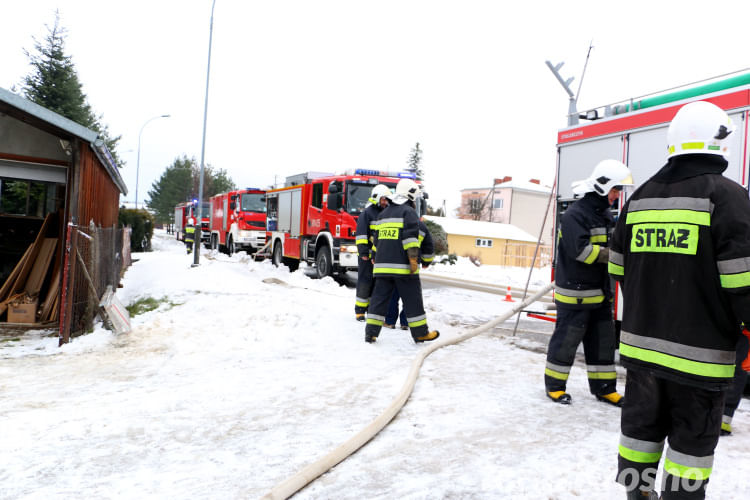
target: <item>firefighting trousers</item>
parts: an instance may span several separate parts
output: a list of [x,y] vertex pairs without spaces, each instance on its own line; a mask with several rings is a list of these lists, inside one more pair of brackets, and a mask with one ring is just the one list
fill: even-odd
[[546,390],[550,392],[565,391],[567,382],[575,357],[578,346],[583,343],[590,392],[595,395],[608,394],[616,390],[616,373],[614,364],[615,332],[610,305],[606,303],[601,306],[591,309],[558,308],[555,329],[549,343],[544,377]]
[[737,354],[734,378],[730,387],[727,391],[725,405],[722,422],[722,429],[731,432],[731,424],[734,413],[738,407],[747,381],[748,375],[740,366],[748,354],[748,338],[741,334],[737,348]]
[[374,337],[378,336],[385,319],[394,289],[398,291],[402,301],[407,321],[411,334],[414,339],[428,334],[428,328],[423,303],[421,284],[418,274],[405,277],[392,277],[380,276],[375,279],[375,284],[366,319],[366,334]]
[[368,259],[364,261],[362,258],[358,258],[358,274],[356,290],[355,307],[355,314],[363,314],[367,312],[370,302],[374,284],[373,277],[373,268],[372,261]]
[[[658,377],[646,370],[631,370],[627,372],[624,404],[621,414],[621,434],[619,448],[617,482],[623,484],[630,491],[635,489],[661,491],[663,500],[703,499],[712,468],[714,451],[719,439],[725,391],[713,391],[682,384]],[[664,456],[664,473],[661,486],[656,488],[655,481],[658,465],[663,453],[665,438],[669,445]]]

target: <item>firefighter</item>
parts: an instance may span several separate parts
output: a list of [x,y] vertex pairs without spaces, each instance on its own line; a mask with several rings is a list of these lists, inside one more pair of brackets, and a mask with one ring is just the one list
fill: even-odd
[[[434,245],[431,234],[424,221],[420,217],[419,224],[419,261],[423,269],[427,269],[434,259]],[[409,330],[408,323],[403,307],[399,315],[399,304],[400,296],[397,289],[394,289],[383,326],[391,329],[395,329],[396,319],[398,318],[401,330]],[[416,209],[414,201],[406,201],[411,207]]]
[[407,202],[417,200],[420,194],[420,187],[412,179],[401,179],[397,185],[395,193],[391,197],[391,202],[380,214],[375,223],[373,249],[375,262],[373,266],[373,273],[375,284],[366,320],[365,341],[369,343],[375,342],[384,323],[389,303],[394,289],[398,290],[401,297],[412,337],[416,343],[434,340],[439,337],[439,332],[429,330],[423,305],[421,285],[418,274],[419,270],[419,221],[416,211]]
[[622,397],[616,390],[616,373],[614,364],[615,332],[612,314],[612,291],[607,271],[609,235],[615,224],[608,208],[617,200],[624,185],[632,185],[631,171],[617,160],[604,160],[597,164],[589,178],[573,183],[573,194],[584,195],[563,213],[558,233],[554,299],[558,310],[555,328],[548,347],[544,379],[547,396],[556,403],[571,404],[572,398],[566,391],[566,385],[578,346],[583,343],[590,392],[600,401],[621,407]]
[[186,246],[187,254],[191,254],[193,250],[194,243],[195,223],[193,217],[188,217],[186,224],[184,237],[184,241]]
[[356,242],[358,253],[358,274],[355,303],[355,318],[359,321],[365,321],[365,318],[373,288],[373,278],[371,257],[372,239],[372,223],[388,204],[388,198],[391,194],[391,190],[383,184],[378,184],[372,190],[368,204],[358,217],[356,232]]
[[[664,455],[662,499],[703,499],[713,462],[714,451],[719,438],[726,391],[734,376],[740,322],[750,321],[750,201],[746,190],[721,174],[728,167],[729,145],[735,126],[724,110],[706,101],[695,101],[680,108],[668,127],[668,162],[629,198],[617,223],[609,256],[609,273],[622,284],[624,310],[619,347],[621,363],[627,370],[624,406],[622,410],[617,482],[626,486],[628,499],[657,498],[654,484],[660,458]],[[664,454],[664,439],[669,443]]]

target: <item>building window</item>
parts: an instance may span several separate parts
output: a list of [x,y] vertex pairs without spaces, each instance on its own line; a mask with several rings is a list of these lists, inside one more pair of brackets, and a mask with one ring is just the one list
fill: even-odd
[[482,247],[491,248],[492,246],[492,239],[487,239],[477,238],[475,244],[476,247]]
[[472,214],[477,215],[481,213],[482,209],[482,199],[480,198],[471,198],[473,199],[469,199],[469,213]]
[[501,198],[502,199],[497,199],[493,200],[493,209],[502,209],[503,207],[503,201],[505,201]]

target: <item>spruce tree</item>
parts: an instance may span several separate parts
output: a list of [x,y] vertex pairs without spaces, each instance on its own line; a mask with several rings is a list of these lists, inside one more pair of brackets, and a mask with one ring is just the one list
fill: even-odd
[[35,53],[25,52],[33,69],[31,73],[24,78],[20,88],[25,98],[98,133],[105,142],[117,164],[122,167],[122,163],[115,150],[121,136],[114,137],[110,136],[108,127],[100,122],[102,116],[96,116],[84,93],[71,57],[65,53],[65,37],[66,31],[60,24],[59,11],[55,11],[55,24],[51,27],[45,25],[48,31],[42,42],[34,38]]
[[423,152],[420,148],[419,142],[417,142],[410,152],[407,162],[407,171],[415,173],[417,180],[423,180],[424,173],[421,167],[422,157]]
[[[148,194],[147,206],[154,212],[157,223],[169,223],[174,213],[175,205],[198,198],[200,171],[200,166],[195,158],[189,158],[185,155],[175,159],[172,165],[168,167],[157,181],[153,182],[152,187]],[[216,169],[207,164],[204,171],[203,201],[207,202],[210,197],[220,193],[236,189],[236,186],[225,170]]]

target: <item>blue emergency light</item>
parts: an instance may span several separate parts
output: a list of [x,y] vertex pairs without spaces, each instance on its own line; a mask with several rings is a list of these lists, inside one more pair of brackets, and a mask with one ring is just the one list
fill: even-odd
[[416,174],[412,172],[397,172],[385,171],[369,169],[355,169],[351,175],[367,175],[371,176],[392,177],[405,178],[416,179]]

